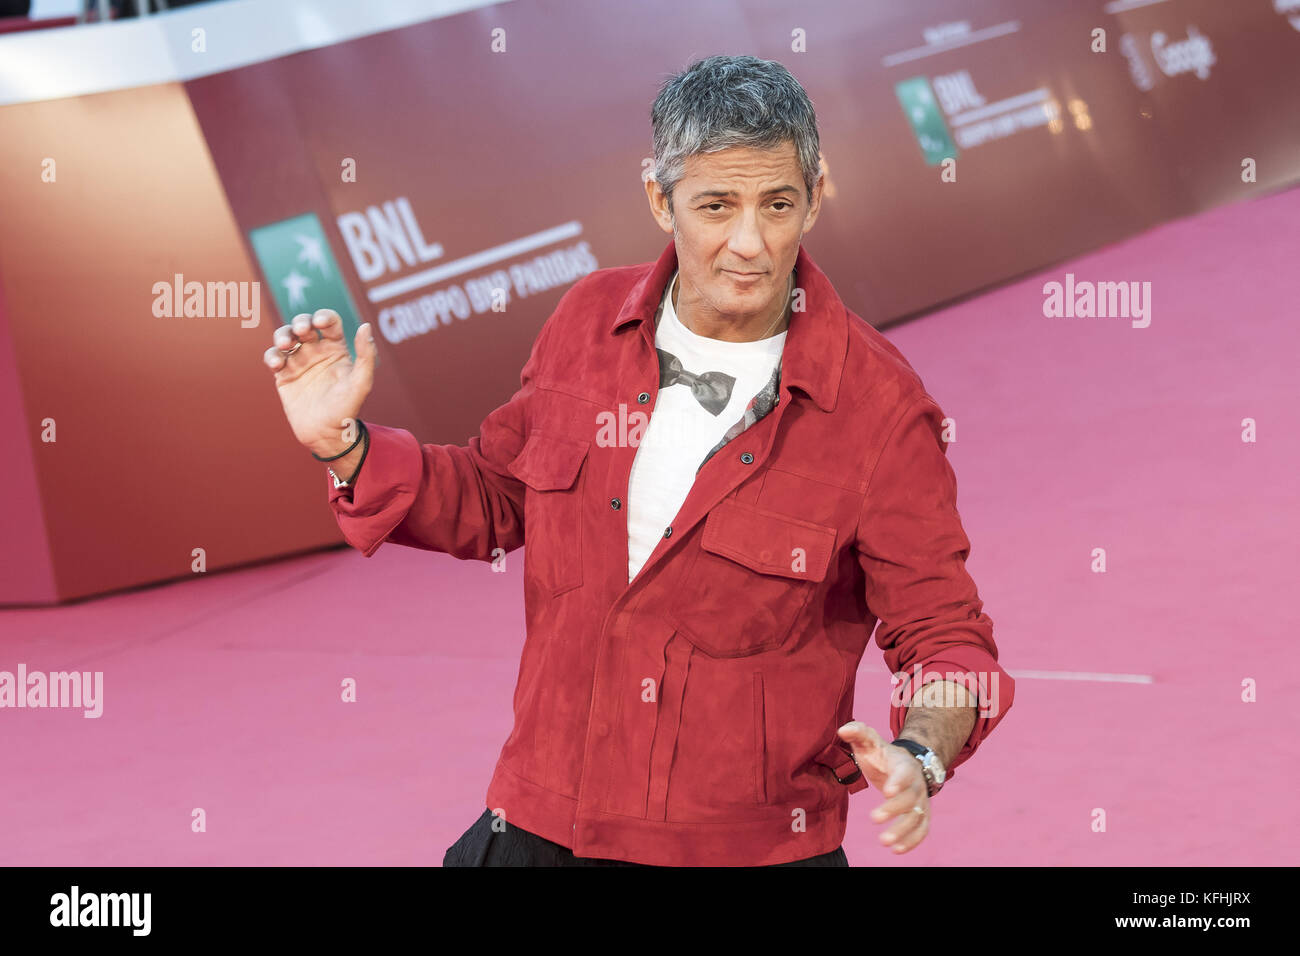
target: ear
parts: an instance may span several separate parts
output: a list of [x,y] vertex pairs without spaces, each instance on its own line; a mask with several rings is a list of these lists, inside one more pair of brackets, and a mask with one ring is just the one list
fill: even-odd
[[673,219],[667,198],[653,176],[648,176],[645,181],[647,197],[652,215],[662,230],[670,235],[674,233]]
[[823,195],[823,190],[826,177],[825,171],[823,168],[813,189],[812,199],[802,227],[801,237],[812,228],[819,214]]

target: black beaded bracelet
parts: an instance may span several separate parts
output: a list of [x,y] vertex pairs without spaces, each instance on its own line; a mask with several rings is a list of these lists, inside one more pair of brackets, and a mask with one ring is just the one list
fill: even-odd
[[325,462],[336,460],[343,457],[352,452],[361,441],[365,433],[365,429],[364,422],[356,418],[356,422],[359,427],[358,436],[351,446],[337,455],[328,457],[324,457],[311,453],[317,460]]

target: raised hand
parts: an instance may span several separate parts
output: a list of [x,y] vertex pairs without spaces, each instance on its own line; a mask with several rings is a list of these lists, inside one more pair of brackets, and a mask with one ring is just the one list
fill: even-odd
[[352,443],[344,433],[355,419],[372,387],[377,354],[370,323],[363,324],[356,335],[356,361],[352,360],[345,340],[342,320],[334,310],[322,309],[312,314],[299,314],[287,325],[280,326],[273,333],[274,345],[264,352],[264,362],[275,374],[275,383],[287,419],[296,438],[313,453],[325,457],[339,454]]

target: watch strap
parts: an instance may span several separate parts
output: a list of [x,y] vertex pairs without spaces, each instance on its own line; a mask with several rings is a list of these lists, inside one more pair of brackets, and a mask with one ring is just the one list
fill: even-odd
[[890,742],[907,750],[921,762],[923,775],[926,781],[928,795],[932,797],[941,790],[942,784],[937,781],[931,768],[925,765],[926,756],[933,756],[937,763],[938,759],[931,749],[907,738],[900,737]]
[[899,737],[891,742],[891,744],[902,747],[910,752],[915,756],[922,759],[931,749],[906,738]]

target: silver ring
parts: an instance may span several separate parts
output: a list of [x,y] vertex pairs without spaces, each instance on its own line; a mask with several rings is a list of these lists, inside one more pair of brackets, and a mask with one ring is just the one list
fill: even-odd
[[301,341],[297,341],[291,350],[278,350],[286,357],[290,356],[293,354],[301,347],[303,343]]
[[925,811],[922,807],[918,805],[913,807],[912,810],[917,813],[924,815]]

